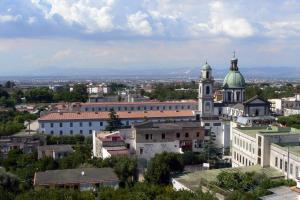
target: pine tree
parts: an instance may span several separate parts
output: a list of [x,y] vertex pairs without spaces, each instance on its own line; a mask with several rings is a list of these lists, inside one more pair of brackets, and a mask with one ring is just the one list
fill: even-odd
[[109,131],[113,131],[118,129],[122,127],[122,125],[121,121],[118,116],[116,112],[112,109],[111,108],[109,115],[108,125],[106,126],[106,130]]

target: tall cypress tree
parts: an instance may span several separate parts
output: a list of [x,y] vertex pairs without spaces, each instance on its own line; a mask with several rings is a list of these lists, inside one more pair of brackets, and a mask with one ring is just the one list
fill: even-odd
[[106,127],[106,130],[109,131],[113,131],[118,129],[122,127],[122,125],[121,121],[118,116],[116,112],[112,109],[110,109],[108,124]]

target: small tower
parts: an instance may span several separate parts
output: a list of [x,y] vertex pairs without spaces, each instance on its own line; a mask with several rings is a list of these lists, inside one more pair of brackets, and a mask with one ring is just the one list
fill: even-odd
[[198,98],[199,102],[198,102],[200,117],[210,117],[214,115],[214,111],[213,92],[213,86],[214,80],[212,74],[212,70],[211,66],[207,64],[207,61],[206,64],[202,66],[201,71],[201,73],[199,83]]
[[230,69],[224,80],[223,85],[223,103],[228,104],[234,104],[241,103],[244,101],[245,91],[245,87],[246,85],[245,80],[242,74],[240,73],[238,65],[238,60],[235,56],[235,52],[234,55],[231,61]]

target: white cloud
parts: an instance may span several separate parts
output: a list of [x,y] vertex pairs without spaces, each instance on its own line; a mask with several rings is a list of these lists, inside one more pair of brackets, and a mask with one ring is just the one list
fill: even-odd
[[36,22],[36,18],[32,16],[33,17],[29,17],[27,21],[28,24],[31,25],[35,23]]
[[9,15],[0,15],[0,23],[13,22],[14,22],[20,19],[22,17],[19,15],[15,16]]
[[148,36],[152,35],[152,28],[148,20],[147,21],[148,15],[145,13],[140,12],[142,11],[138,11],[137,13],[127,16],[128,26],[131,30],[138,34],[146,36]]
[[40,9],[44,12],[46,18],[51,18],[56,15],[60,16],[67,22],[71,24],[75,23],[80,25],[86,28],[88,32],[95,32],[100,31],[104,32],[112,30],[114,26],[113,23],[113,17],[110,12],[114,4],[114,0],[102,0],[96,1],[90,0],[65,1],[57,0],[47,0],[48,4],[50,4],[50,9],[48,9],[38,0],[32,0],[32,3],[36,5]]
[[265,33],[267,36],[283,38],[291,37],[296,36],[300,36],[300,20],[298,21],[283,21],[267,22],[263,23],[265,30],[266,28],[266,33]]
[[204,22],[193,24],[190,29],[191,32],[194,36],[203,34],[203,32],[208,31],[209,33],[216,34],[224,34],[229,36],[232,37],[240,38],[252,36],[254,34],[254,30],[250,23],[244,18],[243,18],[236,16],[232,13],[231,13],[229,9],[226,9],[224,3],[220,1],[216,1],[210,4],[210,19],[208,22]]
[[61,50],[55,53],[52,57],[52,59],[56,61],[65,59],[71,55],[71,50],[69,49],[63,49],[65,50]]

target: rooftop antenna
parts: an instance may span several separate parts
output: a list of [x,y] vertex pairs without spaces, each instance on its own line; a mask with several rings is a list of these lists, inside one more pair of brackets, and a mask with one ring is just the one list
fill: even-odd
[[237,52],[233,51],[233,58],[235,58],[236,53]]

